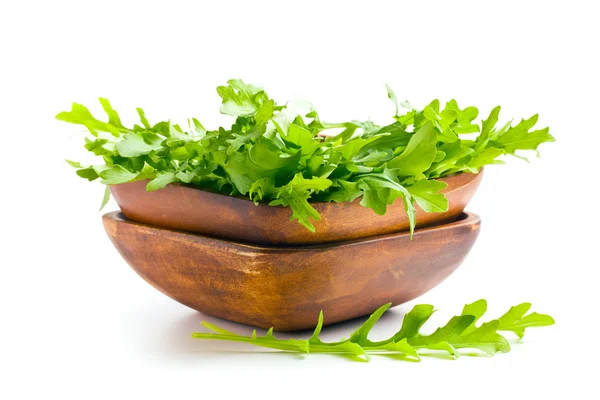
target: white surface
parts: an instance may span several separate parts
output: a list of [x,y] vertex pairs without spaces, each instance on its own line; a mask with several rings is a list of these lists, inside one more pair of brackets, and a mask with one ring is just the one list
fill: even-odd
[[[2,164],[0,244],[2,328],[0,332],[0,398],[210,398],[252,397],[374,398],[521,398],[554,394],[590,399],[599,388],[591,373],[598,361],[595,342],[598,330],[598,216],[596,172],[598,141],[599,78],[598,43],[600,32],[594,2],[341,2],[210,2],[210,6],[160,2],[32,2],[3,2],[0,8],[0,112],[2,123]],[[410,304],[395,308],[374,333],[381,335],[392,332],[413,303],[432,303],[440,310],[433,322],[440,322],[460,311],[463,304],[484,297],[490,302],[491,317],[522,301],[532,301],[534,310],[555,316],[556,326],[527,332],[524,344],[514,343],[512,352],[494,357],[463,357],[457,361],[428,357],[416,364],[376,356],[368,365],[330,356],[300,356],[266,353],[241,345],[193,341],[190,337],[204,317],[170,300],[141,280],[121,259],[105,235],[97,211],[103,188],[79,179],[62,159],[82,156],[80,129],[52,119],[74,100],[100,110],[95,98],[106,95],[125,120],[132,123],[136,105],[144,108],[151,120],[197,116],[211,128],[228,120],[216,113],[220,102],[213,88],[232,76],[264,86],[271,95],[282,100],[296,93],[310,99],[328,121],[349,118],[389,121],[393,109],[385,94],[385,82],[418,107],[435,97],[479,106],[483,117],[495,104],[503,104],[503,117],[527,117],[540,112],[540,126],[549,125],[558,143],[542,146],[542,160],[488,168],[483,184],[468,209],[481,215],[484,224],[478,242],[462,267],[440,286]],[[359,323],[355,321],[324,331],[330,340],[346,335]]]

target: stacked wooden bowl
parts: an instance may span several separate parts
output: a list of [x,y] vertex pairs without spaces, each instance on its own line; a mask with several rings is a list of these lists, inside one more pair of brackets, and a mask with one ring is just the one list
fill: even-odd
[[443,190],[451,205],[445,213],[426,213],[417,208],[417,227],[411,240],[408,230],[408,221],[401,200],[389,206],[386,215],[380,216],[359,204],[360,199],[351,203],[313,203],[322,220],[315,222],[315,234],[290,219],[290,208],[257,205],[244,198],[232,197],[175,184],[153,192],[146,192],[144,180],[109,187],[121,210],[103,215],[104,226],[115,247],[137,273],[161,292],[198,311],[229,320],[264,328],[273,327],[278,330],[297,330],[315,327],[320,310],[324,311],[325,323],[329,324],[368,314],[385,303],[401,304],[423,294],[441,282],[459,266],[476,240],[480,225],[479,216],[464,211],[483,177],[479,174],[462,174],[442,179],[449,185]]

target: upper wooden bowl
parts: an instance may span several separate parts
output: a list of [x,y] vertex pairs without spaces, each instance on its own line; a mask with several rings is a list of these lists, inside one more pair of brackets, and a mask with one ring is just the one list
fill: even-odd
[[[291,212],[289,208],[264,204],[256,205],[248,199],[223,195],[178,184],[171,184],[160,190],[149,192],[145,189],[147,180],[110,186],[111,191],[124,215],[131,220],[155,226],[197,233],[215,237],[259,244],[271,244],[302,245],[348,240],[409,230],[409,224],[401,199],[388,207],[385,216],[378,216],[374,211],[359,204],[360,199],[350,203],[313,203],[314,208],[321,214],[321,220],[313,222],[316,229],[314,234],[295,221],[290,221]],[[417,227],[424,227],[453,221],[461,214],[479,186],[482,176],[481,172],[477,174],[464,173],[441,179],[449,185],[442,191],[449,200],[449,211],[442,213],[426,213],[417,206]]]
[[196,310],[225,319],[264,328],[274,327],[278,330],[295,330],[313,328],[316,324],[320,309],[324,311],[325,323],[329,324],[369,314],[385,303],[401,304],[423,294],[441,282],[460,265],[478,236],[481,220],[474,214],[462,214],[459,220],[445,225],[416,230],[411,241],[408,233],[392,234],[366,239],[319,245],[296,247],[272,247],[244,244],[214,238],[153,227],[126,220],[121,213],[113,212],[103,216],[103,222],[110,239],[123,257],[139,275],[163,293]]

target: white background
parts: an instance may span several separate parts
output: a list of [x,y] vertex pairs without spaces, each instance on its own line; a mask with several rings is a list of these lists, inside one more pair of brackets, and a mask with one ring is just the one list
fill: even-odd
[[[434,398],[521,398],[554,394],[576,398],[597,397],[598,276],[598,187],[597,178],[599,83],[598,41],[600,32],[595,2],[460,2],[400,2],[227,1],[184,4],[175,1],[151,2],[4,1],[0,7],[1,225],[0,334],[0,399],[40,398],[87,399],[98,398],[354,398]],[[464,265],[440,286],[410,304],[396,307],[375,331],[377,337],[393,332],[413,303],[433,303],[439,310],[430,328],[460,311],[463,304],[483,297],[489,300],[491,317],[522,301],[532,301],[534,310],[555,316],[556,326],[527,332],[524,343],[514,342],[512,352],[494,357],[426,358],[417,364],[376,356],[366,365],[327,355],[299,356],[264,352],[241,345],[192,341],[190,335],[205,317],[169,299],[146,284],[122,260],[105,235],[97,210],[104,188],[79,179],[63,159],[83,159],[81,129],[54,120],[54,115],[76,101],[100,110],[95,98],[106,95],[127,122],[132,123],[136,105],[143,107],[151,120],[197,117],[209,128],[228,121],[216,111],[220,103],[214,88],[234,76],[262,86],[276,99],[284,100],[295,94],[309,98],[327,120],[368,119],[387,124],[394,110],[385,93],[385,82],[418,107],[435,98],[456,98],[461,105],[478,105],[482,116],[499,103],[505,120],[540,113],[540,126],[550,126],[558,142],[541,146],[542,158],[527,164],[513,158],[508,166],[488,167],[483,183],[468,209],[482,216],[482,233]],[[325,330],[325,338],[336,339],[347,334],[360,322],[354,321]],[[250,328],[219,321],[237,331],[248,332]]]

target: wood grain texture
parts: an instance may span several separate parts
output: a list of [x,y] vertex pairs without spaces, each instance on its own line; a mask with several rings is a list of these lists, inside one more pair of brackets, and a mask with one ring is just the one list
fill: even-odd
[[[296,221],[290,221],[291,212],[290,208],[263,204],[256,205],[248,199],[222,195],[178,184],[171,184],[157,191],[147,192],[145,188],[147,180],[110,186],[111,191],[124,215],[131,220],[155,226],[203,234],[209,236],[251,243],[270,245],[276,244],[295,245],[314,244],[349,240],[409,230],[409,223],[401,198],[387,208],[386,216],[379,216],[374,211],[359,204],[360,198],[350,203],[313,203],[314,208],[321,214],[321,221],[313,221],[316,231],[312,233]],[[441,179],[449,185],[442,191],[449,200],[449,211],[442,213],[426,213],[417,206],[417,227],[425,227],[456,220],[473,196],[482,178],[482,171],[478,174],[461,174]]]
[[126,220],[121,213],[113,212],[103,216],[103,222],[110,239],[123,257],[138,274],[160,291],[183,304],[207,314],[233,321],[264,328],[274,327],[278,330],[297,330],[315,327],[320,309],[324,311],[325,323],[329,324],[369,314],[385,303],[401,304],[421,295],[440,283],[460,265],[478,236],[481,220],[474,214],[463,214],[460,220],[445,225],[417,230],[412,241],[406,232],[338,243],[297,247],[270,247],[245,244],[192,234],[157,228]]

